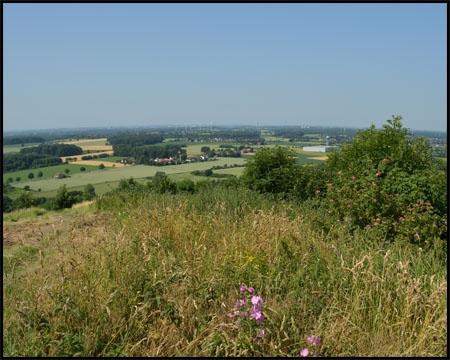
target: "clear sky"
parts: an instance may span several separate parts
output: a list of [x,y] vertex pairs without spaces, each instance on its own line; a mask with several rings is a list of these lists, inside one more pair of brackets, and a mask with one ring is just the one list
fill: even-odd
[[447,130],[447,7],[446,3],[366,4],[153,4],[149,3],[121,4],[13,4],[3,5],[3,131],[34,129],[90,127],[204,124],[221,125],[311,125],[367,128],[374,123],[378,128],[394,115],[403,115],[403,125],[413,130]]

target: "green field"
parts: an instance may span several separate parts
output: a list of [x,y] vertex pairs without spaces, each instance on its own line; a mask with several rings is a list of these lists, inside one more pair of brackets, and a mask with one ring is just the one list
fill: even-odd
[[[91,160],[100,161],[116,163],[119,162],[125,157],[115,156],[108,156],[110,157],[98,158],[93,159]],[[92,154],[93,154],[92,150],[91,153]]]
[[[45,192],[58,189],[61,185],[66,184],[67,188],[74,188],[90,184],[95,185],[100,183],[118,181],[124,178],[127,179],[131,177],[135,179],[144,178],[155,175],[156,171],[164,172],[168,175],[175,174],[188,174],[192,171],[197,170],[205,170],[215,166],[230,166],[234,164],[245,164],[245,158],[219,158],[218,160],[205,162],[200,162],[188,164],[161,166],[152,166],[140,165],[118,168],[106,168],[102,170],[92,171],[89,172],[72,174],[71,177],[62,179],[52,179],[32,180],[18,182],[11,185],[20,187],[29,186],[31,190],[36,190],[40,189]],[[80,165],[69,165],[70,166],[75,166],[79,169]]]
[[39,145],[38,143],[30,143],[25,146],[19,145],[9,145],[3,146],[3,154],[10,153],[16,153],[20,152],[20,149],[24,148],[33,147]]
[[[239,158],[219,158],[213,161],[156,167],[152,166],[139,165],[117,168],[106,168],[100,171],[97,166],[74,164],[65,164],[37,169],[24,170],[3,174],[3,183],[7,183],[9,178],[13,179],[12,186],[21,189],[27,186],[34,191],[39,192],[39,196],[54,196],[63,183],[71,190],[83,190],[88,183],[94,185],[97,194],[102,194],[109,191],[117,186],[121,179],[133,178],[140,181],[145,181],[159,171],[164,172],[173,180],[178,181],[188,178],[194,181],[203,180],[208,178],[189,174],[196,169],[202,171],[217,166],[231,166],[235,164],[244,165],[247,159],[254,155],[244,155]],[[299,164],[312,163],[320,163],[324,160],[315,160],[310,157],[326,156],[322,153],[304,152],[300,143],[293,143],[288,144],[297,154]],[[185,148],[188,155],[200,155],[202,146],[217,149],[222,145],[231,145],[238,147],[241,143],[214,142],[206,143],[189,143]],[[238,176],[242,175],[244,167],[213,170],[218,174],[228,174]],[[89,141],[83,141],[74,144],[88,146],[100,146],[105,145],[105,139],[94,139]],[[66,169],[70,170],[66,179],[53,179],[56,172],[66,173]],[[3,147],[4,152],[20,151],[21,145]],[[123,157],[106,157],[108,158],[94,159],[106,162],[116,162]],[[252,146],[255,152],[261,148],[272,148],[277,145],[273,143],[268,145],[258,146]],[[34,178],[30,180],[27,175],[32,171]],[[43,172],[42,178],[36,178],[39,171]],[[85,172],[80,171],[81,166],[85,168]],[[15,182],[17,177],[21,178],[20,182]],[[14,192],[10,195],[15,197]]]
[[212,151],[212,149],[216,149],[216,150],[220,149],[220,145],[230,145],[236,147],[243,145],[244,144],[239,143],[219,142],[213,142],[209,143],[191,143],[187,144],[186,151],[188,156],[197,156],[202,154],[201,149],[203,147],[209,147]]
[[[97,166],[84,165],[76,164],[62,164],[36,169],[32,169],[10,172],[3,174],[3,183],[7,182],[8,178],[13,178],[14,182],[10,185],[23,187],[30,182],[43,181],[47,179],[53,178],[56,172],[60,172],[64,174],[66,169],[68,169],[71,171],[67,175],[71,176],[78,173],[81,173],[80,168],[84,167],[86,172],[89,172],[98,170]],[[43,175],[41,179],[36,178],[39,171],[42,171]],[[31,181],[28,177],[29,172],[34,174],[34,177]],[[16,177],[20,177],[21,181],[18,183],[15,181]],[[26,182],[27,184],[23,184]]]
[[[172,178],[179,180],[186,178],[190,178],[194,180],[199,180],[198,176],[189,175],[191,171],[198,170],[205,170],[217,166],[230,166],[236,164],[243,165],[250,156],[250,155],[237,158],[219,158],[213,161],[186,164],[162,166],[161,167],[140,165],[117,168],[106,168],[100,171],[97,166],[93,166],[76,164],[65,164],[37,169],[19,171],[3,174],[3,183],[7,183],[8,178],[13,178],[12,186],[23,189],[26,186],[35,191],[41,190],[47,196],[64,184],[72,190],[82,190],[85,185],[90,184],[95,185],[96,190],[101,183],[108,183],[108,189],[112,186],[116,186],[121,179],[133,177],[135,179],[151,177],[158,171],[164,172]],[[320,156],[324,156],[324,153],[303,152],[302,150],[293,148],[298,154],[299,164],[310,163],[319,163],[324,161],[310,159],[310,157]],[[231,174],[239,177],[242,173],[243,167],[241,168],[232,168],[213,171],[223,174]],[[69,177],[62,179],[54,179],[55,172],[60,172],[64,174],[66,169],[70,169]],[[207,144],[188,146],[188,148],[193,154],[203,146],[210,146]],[[114,162],[121,157],[108,157],[100,160],[107,162]],[[37,178],[38,170],[43,172],[43,178]],[[27,177],[31,171],[35,177],[31,180]],[[86,167],[85,173],[80,171],[80,167]],[[15,181],[16,177],[21,177],[20,183]]]

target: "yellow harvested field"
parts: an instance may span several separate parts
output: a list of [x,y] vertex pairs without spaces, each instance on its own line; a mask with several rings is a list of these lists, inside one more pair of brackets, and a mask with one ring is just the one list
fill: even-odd
[[318,160],[326,160],[329,158],[326,156],[321,156],[319,157],[309,157],[309,159]]
[[111,151],[112,153],[113,147],[110,145],[105,145],[101,146],[96,145],[88,146],[81,145],[80,147],[84,150],[92,150],[107,151]]
[[87,165],[94,166],[98,166],[101,164],[102,164],[106,167],[115,167],[117,168],[127,166],[121,163],[116,163],[104,161],[96,160],[81,160],[79,161],[72,161],[68,163],[72,164]]
[[66,144],[74,144],[85,143],[89,143],[101,141],[107,142],[107,138],[100,138],[98,139],[82,139],[70,141],[65,141],[61,143]]

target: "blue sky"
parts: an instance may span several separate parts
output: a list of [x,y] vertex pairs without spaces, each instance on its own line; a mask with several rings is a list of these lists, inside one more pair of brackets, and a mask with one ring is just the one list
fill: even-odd
[[3,131],[56,128],[201,124],[224,125],[311,125],[367,128],[374,123],[378,128],[394,115],[403,115],[403,125],[413,130],[447,130],[447,5],[442,3],[426,4],[200,4],[70,4],[10,4],[3,4]]

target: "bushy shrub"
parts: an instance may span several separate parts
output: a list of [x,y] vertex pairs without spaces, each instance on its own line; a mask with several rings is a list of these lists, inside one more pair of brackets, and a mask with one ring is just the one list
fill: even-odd
[[253,157],[248,160],[241,179],[244,186],[262,193],[281,193],[286,194],[292,191],[295,185],[298,174],[298,169],[296,163],[296,157],[293,150],[277,146],[271,149],[261,148]]
[[56,210],[60,210],[66,208],[71,208],[74,203],[75,203],[75,199],[72,197],[67,189],[66,184],[64,184],[59,188],[55,197],[53,200],[53,209]]
[[194,193],[195,191],[195,182],[190,179],[187,178],[177,183],[177,191],[179,192],[183,192]]
[[31,192],[23,190],[20,195],[12,201],[12,208],[15,210],[24,208],[28,208],[34,205],[34,202],[32,197]]
[[407,130],[402,128],[401,117],[396,117],[380,130],[375,130],[373,126],[365,131],[359,132],[352,144],[345,147],[339,152],[331,154],[326,165],[328,179],[326,195],[324,202],[329,214],[335,217],[336,221],[350,223],[355,227],[377,229],[381,238],[387,237],[391,239],[406,238],[412,242],[426,242],[430,239],[446,235],[446,202],[447,186],[443,171],[439,172],[434,167],[430,151],[424,139],[411,137]]

